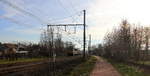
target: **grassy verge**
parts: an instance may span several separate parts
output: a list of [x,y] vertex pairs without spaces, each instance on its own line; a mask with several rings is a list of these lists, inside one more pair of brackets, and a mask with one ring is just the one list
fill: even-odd
[[136,63],[140,64],[149,65],[150,67],[150,61],[139,61]]
[[21,62],[28,62],[39,61],[44,59],[46,58],[19,58],[19,59],[11,61],[7,60],[0,60],[0,64],[9,64]]
[[146,74],[141,70],[137,67],[133,66],[130,66],[124,63],[115,62],[110,60],[108,61],[111,62],[116,69],[124,76],[150,76],[150,75]]
[[91,71],[92,71],[93,68],[96,61],[96,58],[93,56],[92,56],[88,59],[87,59],[82,63],[74,68],[68,76],[89,76]]

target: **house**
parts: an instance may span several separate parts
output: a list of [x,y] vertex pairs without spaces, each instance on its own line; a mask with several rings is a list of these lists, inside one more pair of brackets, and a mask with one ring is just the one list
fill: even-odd
[[21,50],[16,52],[17,57],[22,58],[24,58],[28,56],[28,51]]
[[22,58],[23,58],[28,56],[28,52],[30,51],[26,51],[26,48],[27,46],[20,44],[19,43],[17,49],[16,53],[17,57]]
[[73,56],[78,55],[82,54],[81,53],[79,49],[74,49],[73,52]]
[[82,54],[81,53],[79,49],[75,49],[71,50],[67,50],[66,52],[68,56],[74,56]]
[[[141,44],[140,55],[141,57],[145,57],[144,59],[150,59],[150,46],[149,44],[147,51],[146,49],[146,45],[144,43],[142,46]],[[148,57],[147,57],[144,56],[148,55]]]
[[8,43],[3,43],[5,44],[1,44],[0,49],[0,57],[4,59],[15,59],[13,58],[17,59],[19,57],[26,57],[28,55],[28,51],[25,51],[25,46],[20,46],[16,44]]
[[4,45],[1,44],[0,47],[0,55],[1,57],[3,53],[5,48]]
[[0,57],[4,59],[15,59],[17,57],[15,56],[17,49],[17,45],[15,44],[7,43],[3,43],[5,44],[1,44],[0,49]]
[[5,54],[7,54],[16,53],[17,49],[17,45],[15,44],[8,43],[4,43],[3,46],[4,47],[3,50]]

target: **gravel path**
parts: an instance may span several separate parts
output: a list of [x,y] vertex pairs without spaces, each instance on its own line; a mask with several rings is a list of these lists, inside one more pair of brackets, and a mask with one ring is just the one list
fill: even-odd
[[95,56],[97,59],[97,61],[93,70],[90,76],[121,76],[121,74],[109,63],[101,58],[97,56]]

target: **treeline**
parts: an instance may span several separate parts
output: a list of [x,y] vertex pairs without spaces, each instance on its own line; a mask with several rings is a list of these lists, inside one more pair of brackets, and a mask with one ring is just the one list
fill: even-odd
[[48,28],[47,30],[43,31],[43,33],[41,35],[40,41],[39,46],[40,44],[41,52],[46,56],[51,56],[55,54],[58,56],[64,56],[73,55],[73,50],[75,49],[79,51],[79,49],[74,47],[76,46],[71,42],[66,42],[62,40],[62,34],[58,33],[54,33],[54,32],[53,28]]
[[104,38],[104,41],[103,46],[102,48],[100,44],[100,48],[99,46],[98,50],[100,52],[99,54],[104,56],[110,58],[120,61],[133,61],[146,60],[150,60],[150,49],[149,47],[150,43],[149,45],[150,40],[149,42],[150,36],[150,27],[144,27],[139,25],[131,24],[126,20],[123,20],[120,25],[119,27],[113,29],[112,32],[107,33]]
[[[81,51],[77,48],[75,48],[75,45],[71,42],[67,42],[62,40],[62,35],[58,33],[55,33],[55,37],[54,34],[54,30],[53,30],[49,28],[50,29],[46,30],[43,32],[41,34],[40,42],[38,43],[23,42],[9,43],[1,43],[0,41],[0,59],[5,59],[14,60],[21,57],[24,58],[42,57],[50,57],[58,55],[57,56],[57,57],[60,56],[72,56],[74,55],[74,51],[78,52],[78,54],[80,54],[79,51]],[[76,54],[77,56],[77,53]]]
[[45,30],[41,33],[40,42],[38,44],[30,43],[26,43],[28,44],[22,43],[22,44],[27,46],[25,50],[29,51],[29,52],[28,56],[31,57],[51,57],[55,55],[56,57],[56,55],[59,56],[72,56],[73,54],[73,50],[75,49],[79,51],[79,49],[77,48],[75,48],[75,44],[74,44],[71,42],[66,42],[62,40],[62,35],[57,33],[57,34],[55,33],[54,35],[54,30],[50,29],[46,30]]

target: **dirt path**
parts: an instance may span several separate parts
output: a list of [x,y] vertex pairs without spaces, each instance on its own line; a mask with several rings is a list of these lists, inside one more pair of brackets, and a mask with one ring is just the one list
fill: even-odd
[[93,70],[90,76],[121,76],[121,75],[112,65],[101,58],[97,56],[94,56],[98,59]]

